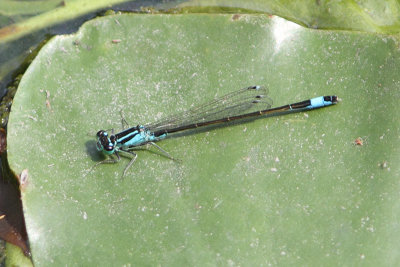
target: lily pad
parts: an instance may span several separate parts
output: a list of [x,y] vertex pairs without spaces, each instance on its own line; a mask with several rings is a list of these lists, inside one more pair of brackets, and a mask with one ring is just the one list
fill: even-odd
[[[55,37],[46,44],[23,77],[13,104],[8,131],[8,151],[10,166],[18,174],[24,170],[22,198],[33,258],[36,266],[51,264],[108,265],[257,265],[354,265],[359,263],[390,265],[398,262],[398,212],[399,142],[399,54],[397,42],[389,36],[343,32],[309,30],[280,18],[261,15],[118,15],[95,19],[85,24],[76,34]],[[315,96],[337,94],[343,101],[334,107],[191,132],[157,143],[181,162],[172,161],[150,147],[137,151],[138,158],[123,180],[121,175],[129,159],[123,159],[117,164],[103,164],[91,170],[92,166],[104,158],[96,151],[94,135],[100,129],[121,130],[121,114],[132,125],[149,123],[207,100],[256,83],[268,87],[276,106],[304,100]]]

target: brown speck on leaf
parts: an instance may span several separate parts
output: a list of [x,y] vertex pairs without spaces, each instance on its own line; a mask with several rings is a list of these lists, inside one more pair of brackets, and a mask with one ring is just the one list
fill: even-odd
[[242,16],[239,14],[235,14],[232,16],[232,20],[237,20]]
[[355,139],[354,144],[358,146],[363,146],[364,142],[364,140],[360,137],[359,137]]

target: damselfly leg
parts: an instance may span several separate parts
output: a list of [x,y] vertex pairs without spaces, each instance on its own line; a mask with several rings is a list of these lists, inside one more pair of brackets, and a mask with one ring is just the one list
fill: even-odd
[[125,118],[123,114],[123,113],[122,109],[120,112],[121,120],[122,128],[123,130],[129,128],[129,125]]
[[[121,159],[120,155],[118,154],[126,154],[124,155],[131,158],[131,159],[127,166],[125,168],[123,172],[122,178],[125,176],[128,170],[136,160],[137,158],[137,154],[134,152],[132,151],[120,150],[119,151],[114,153],[113,155],[108,155],[109,158],[103,160],[97,163],[90,168],[89,172],[93,170],[96,167],[102,164],[113,164],[118,163]],[[113,156],[115,153],[116,157]]]
[[163,153],[164,155],[165,156],[172,160],[180,162],[182,161],[173,157],[166,151],[159,146],[155,143],[153,142],[149,142],[149,144],[155,147]]
[[132,158],[128,164],[125,168],[122,176],[123,178],[126,174],[126,173],[128,170],[136,160],[137,159],[137,155],[136,153],[132,151],[121,150],[118,152],[125,153],[126,153],[133,157]]

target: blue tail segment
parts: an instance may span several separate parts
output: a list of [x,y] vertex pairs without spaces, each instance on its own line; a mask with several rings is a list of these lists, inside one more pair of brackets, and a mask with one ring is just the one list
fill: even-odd
[[337,96],[322,96],[318,97],[310,99],[310,105],[305,108],[309,109],[312,109],[319,108],[332,105],[335,104],[337,104]]

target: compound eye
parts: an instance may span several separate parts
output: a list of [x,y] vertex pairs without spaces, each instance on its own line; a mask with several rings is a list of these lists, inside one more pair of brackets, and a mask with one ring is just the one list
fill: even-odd
[[98,136],[96,137],[100,137],[104,135],[104,131],[103,130],[99,130],[101,131],[98,131],[96,135]]

